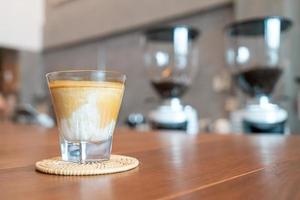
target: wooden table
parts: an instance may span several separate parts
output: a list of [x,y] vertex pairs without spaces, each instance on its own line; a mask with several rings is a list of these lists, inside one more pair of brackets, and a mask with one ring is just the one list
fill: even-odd
[[140,160],[140,166],[134,170],[118,174],[99,176],[78,177],[46,175],[35,171],[34,164],[38,160],[59,155],[57,135],[56,129],[48,130],[41,128],[29,126],[19,126],[6,123],[0,125],[0,199],[65,199],[174,199],[300,199],[300,136],[272,136],[264,135],[256,136],[234,135],[200,134],[196,136],[191,136],[178,133],[140,133],[121,129],[117,130],[114,138],[113,153],[134,156]]

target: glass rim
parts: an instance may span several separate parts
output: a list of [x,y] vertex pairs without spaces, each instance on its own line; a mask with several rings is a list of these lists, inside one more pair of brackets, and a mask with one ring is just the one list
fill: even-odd
[[164,26],[157,26],[150,28],[143,32],[145,39],[150,42],[173,42],[174,38],[174,32],[176,28],[186,28],[188,32],[188,39],[192,41],[196,41],[201,35],[201,31],[198,29],[190,25],[182,25],[178,24],[180,25],[176,25],[170,26],[172,25]]
[[74,73],[87,72],[93,73],[94,72],[99,73],[99,72],[101,73],[114,75],[122,77],[124,80],[125,81],[127,77],[126,75],[120,72],[111,70],[105,70],[89,69],[84,69],[82,70],[78,69],[80,70],[74,69],[76,70],[61,70],[49,72],[45,74],[45,76],[48,80],[49,76],[53,75],[62,74]]
[[[277,15],[271,15],[269,16],[264,16],[251,18],[243,20],[238,20],[230,23],[226,25],[223,29],[224,32],[228,35],[233,37],[248,36],[246,37],[255,36],[261,36],[265,35],[265,22],[272,19],[275,19],[279,21],[281,25],[280,30],[280,34],[284,33],[290,29],[293,25],[293,21],[288,17]],[[247,28],[252,26],[252,29]]]

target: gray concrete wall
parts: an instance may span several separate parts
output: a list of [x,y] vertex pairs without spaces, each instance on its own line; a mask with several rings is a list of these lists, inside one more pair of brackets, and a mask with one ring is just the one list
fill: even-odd
[[19,55],[20,75],[21,84],[20,85],[20,102],[23,104],[32,104],[35,100],[36,98],[40,98],[46,95],[45,88],[45,80],[44,71],[43,60],[43,56],[41,53],[37,53],[28,51],[22,51],[18,53],[20,54]]

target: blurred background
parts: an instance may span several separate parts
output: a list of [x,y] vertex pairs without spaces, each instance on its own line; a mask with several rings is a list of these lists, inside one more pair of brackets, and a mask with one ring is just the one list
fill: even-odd
[[129,0],[115,1],[93,0],[29,0],[25,1],[11,0],[1,0],[0,27],[0,112],[2,120],[10,120],[20,123],[36,123],[52,128],[54,118],[45,77],[45,73],[58,70],[81,69],[98,69],[119,71],[127,75],[126,90],[119,118],[119,126],[126,126],[130,120],[134,123],[143,123],[149,121],[149,112],[157,107],[161,100],[151,85],[145,64],[145,31],[155,27],[185,26],[195,28],[200,33],[193,45],[197,47],[197,64],[193,79],[186,93],[182,98],[183,104],[191,106],[197,115],[197,130],[204,132],[239,132],[243,130],[232,128],[234,123],[242,121],[237,114],[232,115],[245,105],[245,97],[232,81],[230,72],[225,55],[227,48],[224,37],[224,27],[230,23],[253,19],[260,19],[267,16],[280,16],[285,17],[292,21],[292,27],[284,40],[282,60],[284,67],[283,73],[273,92],[273,101],[288,112],[287,127],[288,133],[300,133],[300,116],[298,109],[300,102],[298,98],[300,78],[300,53],[300,1],[294,0],[166,0]]

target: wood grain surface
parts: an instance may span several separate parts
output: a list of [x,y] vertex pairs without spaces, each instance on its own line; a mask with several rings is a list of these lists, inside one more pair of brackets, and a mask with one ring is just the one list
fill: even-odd
[[300,193],[297,189],[300,182],[300,136],[260,135],[251,136],[239,135],[199,134],[195,136],[172,132],[136,132],[125,129],[118,129],[114,135],[113,153],[131,156],[138,158],[141,166],[131,171],[117,174],[100,176],[74,177],[47,175],[35,171],[34,167],[35,161],[59,155],[58,134],[56,129],[47,130],[39,127],[15,125],[8,123],[1,123],[0,128],[0,199],[300,199]]

